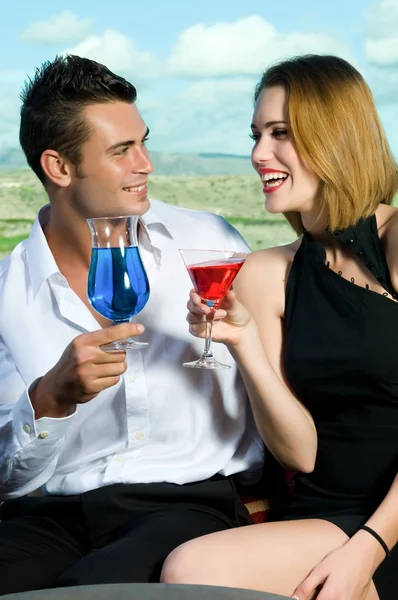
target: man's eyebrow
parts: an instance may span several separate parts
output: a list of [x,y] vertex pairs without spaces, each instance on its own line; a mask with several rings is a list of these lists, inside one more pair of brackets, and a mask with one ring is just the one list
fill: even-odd
[[[264,128],[268,128],[275,125],[280,124],[287,124],[287,121],[281,120],[279,121],[269,121],[264,124]],[[251,129],[257,129],[257,127],[253,122],[251,125]]]
[[[118,142],[114,144],[107,149],[107,152],[111,152],[119,148],[123,147],[127,147],[131,146],[135,144],[135,140],[127,140],[119,142]],[[147,127],[146,131],[141,141],[144,141],[148,136],[150,131],[148,127]]]

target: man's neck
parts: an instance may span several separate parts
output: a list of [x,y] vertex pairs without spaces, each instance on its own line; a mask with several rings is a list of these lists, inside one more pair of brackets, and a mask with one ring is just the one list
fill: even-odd
[[71,269],[84,271],[88,272],[91,254],[91,241],[89,229],[85,219],[77,215],[64,214],[57,207],[51,206],[50,216],[47,222],[43,227],[43,231],[50,249],[61,273],[68,279],[67,274]]
[[66,279],[70,287],[86,306],[102,328],[112,325],[111,321],[103,317],[93,309],[88,300],[87,293],[87,284],[91,253],[91,238],[88,226],[85,220],[76,215],[64,215],[51,207],[51,213],[48,222],[43,225],[43,231],[52,254],[59,270]]

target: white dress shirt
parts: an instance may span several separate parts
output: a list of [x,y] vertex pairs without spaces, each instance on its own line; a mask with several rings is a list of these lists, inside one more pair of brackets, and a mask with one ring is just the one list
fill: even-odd
[[188,332],[186,303],[192,284],[179,253],[178,248],[203,248],[248,251],[239,233],[222,218],[214,214],[171,206],[152,199],[150,209],[141,219],[139,247],[150,283],[150,300],[135,320],[145,325],[146,331],[139,339],[150,343],[147,349],[127,351],[128,369],[118,384],[102,392],[90,402],[78,406],[75,413],[65,418],[43,418],[36,420],[29,396],[29,387],[56,364],[68,344],[79,334],[100,329],[99,324],[86,306],[72,290],[58,269],[41,227],[48,219],[50,206],[44,207],[37,216],[29,238],[19,244],[11,254],[0,263],[0,499],[19,497],[39,488],[46,494],[76,494],[114,483],[157,482],[165,481],[181,484],[203,480],[218,473],[228,476],[239,472],[249,480],[257,480],[263,459],[262,444],[256,431],[244,387],[233,360],[223,344],[214,344],[216,359],[232,365],[230,370],[209,371],[183,368],[181,363],[199,358],[205,343]]

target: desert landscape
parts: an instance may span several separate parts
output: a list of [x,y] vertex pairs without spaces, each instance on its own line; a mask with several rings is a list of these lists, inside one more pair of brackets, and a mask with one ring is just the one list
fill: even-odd
[[[190,208],[209,211],[222,215],[244,236],[252,250],[289,242],[295,238],[295,234],[282,216],[267,214],[264,208],[264,199],[259,178],[252,175],[221,175],[195,176],[153,175],[150,179],[149,191],[151,197],[173,204]],[[40,182],[29,169],[19,168],[12,170],[1,170],[0,175],[0,258],[5,257],[22,240],[29,235],[32,223],[39,208],[47,202],[47,197]]]

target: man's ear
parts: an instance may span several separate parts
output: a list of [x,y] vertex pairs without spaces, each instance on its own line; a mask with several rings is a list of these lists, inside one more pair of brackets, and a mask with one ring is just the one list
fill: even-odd
[[40,164],[47,178],[60,187],[69,187],[71,180],[71,173],[70,164],[56,151],[49,149],[43,152],[40,158]]

